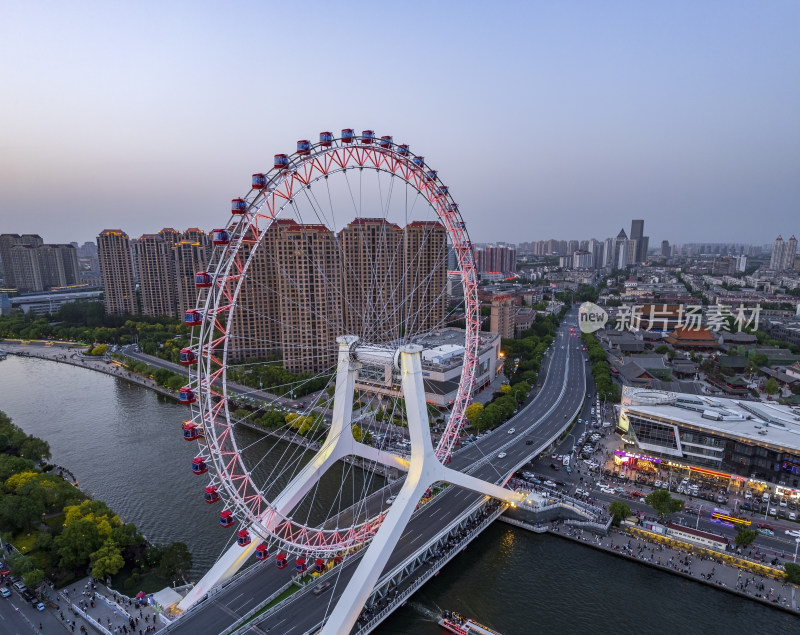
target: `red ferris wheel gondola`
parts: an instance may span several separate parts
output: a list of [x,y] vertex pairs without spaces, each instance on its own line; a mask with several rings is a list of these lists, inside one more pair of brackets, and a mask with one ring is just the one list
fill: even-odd
[[373,144],[374,136],[374,131],[370,130],[363,130],[361,137],[361,143],[367,145]]
[[205,488],[204,493],[204,499],[207,504],[212,504],[217,502],[220,500],[220,496],[218,492],[216,487],[212,485]]
[[198,475],[203,474],[208,472],[208,466],[203,457],[195,457],[192,462],[192,470],[194,474]]
[[289,165],[289,157],[285,154],[276,154],[274,157],[274,169],[287,169]]
[[184,348],[180,350],[179,359],[180,364],[185,366],[189,366],[197,362],[197,358],[194,352],[191,348]]
[[242,547],[246,546],[251,543],[251,538],[248,531],[244,529],[242,529],[237,532],[237,544]]
[[202,429],[196,424],[192,421],[185,421],[182,427],[183,431],[183,436],[186,441],[192,441],[196,440],[202,436]]
[[221,526],[224,528],[228,528],[234,526],[235,522],[232,511],[228,510],[225,510],[220,513],[220,517],[219,521]]
[[247,205],[245,201],[241,198],[234,198],[231,202],[231,210],[233,214],[244,214],[247,210]]
[[212,241],[213,245],[228,245],[230,241],[229,233],[224,229],[215,229],[211,231]]
[[276,567],[279,569],[285,569],[288,564],[287,556],[283,553],[281,553],[276,556]]
[[195,326],[199,326],[202,322],[202,314],[198,310],[194,309],[186,310],[185,317],[185,324],[191,327]]
[[259,190],[264,189],[267,185],[267,177],[262,173],[257,173],[252,175],[252,188]]
[[265,543],[261,543],[256,547],[256,551],[255,555],[257,560],[263,561],[269,558],[269,552],[268,547]]
[[354,137],[354,133],[353,129],[342,129],[341,134],[341,141],[347,144],[352,143]]
[[297,154],[301,156],[309,156],[310,152],[311,145],[309,140],[297,140]]
[[319,138],[319,142],[322,147],[331,147],[333,140],[333,135],[330,131],[320,132]]
[[200,271],[195,274],[195,288],[210,288],[213,282],[212,277],[210,273],[205,271]]
[[186,386],[179,389],[179,400],[181,404],[188,405],[194,403],[198,400],[195,393],[190,387]]

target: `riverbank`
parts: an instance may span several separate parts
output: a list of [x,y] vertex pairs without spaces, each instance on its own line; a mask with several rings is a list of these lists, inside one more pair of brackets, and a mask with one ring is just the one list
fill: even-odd
[[[87,346],[63,342],[53,342],[45,340],[0,340],[0,350],[12,355],[42,359],[89,369],[132,382],[155,391],[161,395],[178,401],[177,393],[159,385],[155,381],[132,372],[114,360],[102,357],[94,357],[82,355]],[[243,420],[239,424],[259,433],[272,436],[286,442],[302,446],[310,451],[318,451],[322,443],[312,441],[297,434],[273,431]],[[374,465],[358,457],[346,457],[342,460],[367,471],[371,471],[391,481],[399,476],[396,470],[382,465]]]
[[613,528],[606,538],[566,525],[550,526],[549,533],[628,560],[633,560],[656,569],[716,588],[794,615],[798,615],[797,586],[783,581],[754,573],[745,568],[726,563],[722,559],[697,554],[698,546],[682,543],[683,548],[678,549]]
[[127,370],[121,365],[108,357],[95,357],[83,355],[86,346],[65,342],[55,342],[44,340],[0,340],[0,349],[8,354],[26,357],[32,357],[85,368],[130,381],[153,390],[166,397],[177,400],[177,393],[158,385],[155,381]]

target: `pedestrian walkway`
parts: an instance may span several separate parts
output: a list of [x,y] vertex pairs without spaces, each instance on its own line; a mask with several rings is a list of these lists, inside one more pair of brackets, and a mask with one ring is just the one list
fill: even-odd
[[597,536],[588,531],[557,524],[551,527],[551,532],[621,556],[629,557],[654,567],[732,592],[751,599],[793,612],[798,612],[797,586],[767,576],[759,575],[748,570],[725,562],[720,557],[694,554],[688,544],[685,549],[673,548],[653,540],[634,536],[619,530],[612,530],[608,537]]
[[60,590],[56,601],[59,607],[55,612],[67,631],[75,633],[94,632],[106,635],[119,634],[143,634],[156,632],[164,626],[158,622],[157,614],[153,606],[145,604],[146,596],[141,603],[135,599],[117,594],[98,581],[91,578],[86,578]]

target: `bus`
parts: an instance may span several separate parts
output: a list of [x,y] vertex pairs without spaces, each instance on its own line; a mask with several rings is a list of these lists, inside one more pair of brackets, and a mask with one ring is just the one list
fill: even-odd
[[725,524],[736,527],[739,526],[744,527],[748,527],[751,525],[751,521],[733,516],[719,510],[715,510],[711,516],[712,522],[716,521]]

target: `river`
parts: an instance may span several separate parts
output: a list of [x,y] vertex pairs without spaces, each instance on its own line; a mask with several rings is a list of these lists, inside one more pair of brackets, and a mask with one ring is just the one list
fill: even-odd
[[[550,535],[535,535],[496,522],[377,631],[395,635],[423,635],[442,632],[433,621],[439,607],[463,612],[507,635],[555,631],[559,633],[670,633],[795,632],[800,624],[795,617],[676,576],[671,575]],[[203,504],[202,491],[207,481],[190,473],[196,445],[183,441],[180,426],[187,409],[131,382],[82,368],[36,359],[11,356],[0,362],[0,406],[24,431],[49,441],[54,462],[72,470],[83,490],[108,503],[125,521],[133,522],[153,542],[185,541],[193,555],[195,579],[208,569],[234,536],[218,527],[218,507]]]

